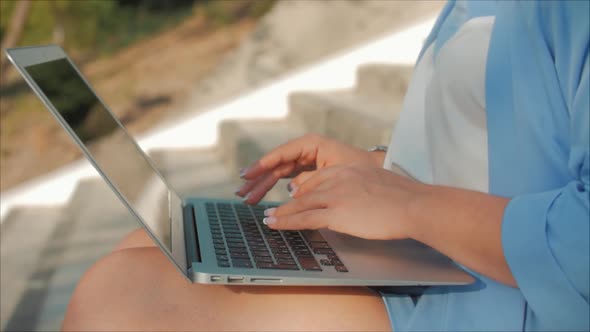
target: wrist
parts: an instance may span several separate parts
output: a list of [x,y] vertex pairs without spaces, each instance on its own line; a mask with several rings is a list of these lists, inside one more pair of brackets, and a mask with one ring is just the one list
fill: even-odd
[[369,156],[373,164],[378,167],[382,167],[385,158],[386,152],[382,151],[376,151],[372,152],[368,152],[369,154]]
[[378,167],[382,167],[384,162],[385,157],[387,152],[387,146],[377,145],[368,149],[369,156],[372,162]]
[[409,238],[423,242],[425,241],[424,235],[424,230],[428,228],[424,223],[431,221],[433,217],[432,213],[433,199],[436,199],[437,186],[414,182],[416,187],[411,198],[410,198],[406,207],[406,232]]

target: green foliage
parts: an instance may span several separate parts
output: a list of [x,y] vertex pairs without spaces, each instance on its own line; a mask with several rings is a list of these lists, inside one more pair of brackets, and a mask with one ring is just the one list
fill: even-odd
[[[193,9],[202,10],[208,23],[216,27],[233,23],[244,18],[258,18],[267,12],[277,0],[35,0],[30,11],[19,46],[55,43],[54,33],[63,28],[64,48],[73,54],[88,53],[107,54],[126,46],[137,40],[177,23],[193,13]],[[4,37],[17,1],[13,0],[0,0],[0,38]]]
[[[194,0],[170,0],[164,1],[142,0],[35,0],[33,4],[26,22],[23,34],[17,46],[45,44],[54,42],[54,31],[61,27],[64,35],[64,48],[75,53],[109,53],[115,50],[128,45],[136,40],[169,26],[192,14],[191,10]],[[5,35],[16,1],[10,0],[1,0],[0,5],[0,37]]]
[[0,1],[0,41],[2,41],[5,35],[7,28],[10,23],[10,18],[14,8],[14,6],[16,2],[14,1],[10,1],[2,0],[4,1]]
[[267,12],[274,4],[277,0],[202,0],[197,3],[203,6],[205,17],[215,25],[225,25],[245,17],[258,18]]

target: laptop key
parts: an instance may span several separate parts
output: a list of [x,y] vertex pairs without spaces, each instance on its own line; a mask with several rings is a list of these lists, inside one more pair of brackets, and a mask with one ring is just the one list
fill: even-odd
[[279,259],[278,261],[277,259],[277,264],[286,265],[297,265],[297,263],[293,260],[285,260]]
[[313,249],[313,252],[316,254],[322,254],[326,255],[330,254],[334,254],[334,251],[330,248],[316,248],[318,249]]
[[257,268],[264,269],[271,269],[290,270],[299,270],[299,268],[295,265],[277,264],[259,263],[261,264],[257,264]]
[[249,259],[232,259],[232,265],[237,268],[252,268],[253,266]]
[[343,265],[343,263],[337,258],[335,259],[331,259],[330,262],[334,265]]
[[248,258],[249,260],[249,254],[246,252],[230,252],[230,257],[231,255],[232,259],[234,258]]
[[244,243],[242,239],[240,238],[227,238],[226,241],[228,244],[228,245],[231,244],[242,244]]
[[330,260],[326,259],[321,259],[320,262],[321,265],[326,266],[333,266],[334,264],[335,263]]
[[298,259],[299,263],[304,270],[309,271],[322,271],[321,267],[319,265],[315,259],[316,258],[310,257],[299,257]]
[[327,242],[312,241],[311,243],[310,241],[310,247],[311,245],[312,249],[327,249],[331,248]]
[[273,248],[271,247],[270,249],[272,253],[275,257],[281,255],[290,256],[290,253],[288,249],[286,248]]
[[341,272],[348,272],[348,269],[343,265],[336,265],[335,267],[336,271]]
[[273,263],[273,259],[270,257],[259,256],[255,256],[254,259],[255,262],[260,262]]
[[307,249],[295,249],[294,251],[296,255],[301,256],[309,256],[313,255],[310,253],[312,252]]

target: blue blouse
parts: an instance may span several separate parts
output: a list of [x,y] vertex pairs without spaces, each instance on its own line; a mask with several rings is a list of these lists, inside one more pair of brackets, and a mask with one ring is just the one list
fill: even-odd
[[496,15],[488,53],[486,73],[486,110],[487,116],[490,193],[512,198],[504,213],[502,228],[502,244],[509,265],[519,288],[511,288],[476,273],[477,282],[469,286],[430,287],[415,304],[407,295],[383,294],[395,330],[452,330],[525,331],[550,330],[590,330],[590,89],[589,77],[590,1],[533,2],[529,1],[491,3],[475,1],[455,10],[456,2],[448,2],[426,42],[425,49],[433,42],[436,51],[464,22],[473,17]]

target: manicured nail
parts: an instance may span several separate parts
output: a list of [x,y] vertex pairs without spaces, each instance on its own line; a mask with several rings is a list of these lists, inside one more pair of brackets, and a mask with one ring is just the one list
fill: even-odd
[[239,170],[239,174],[240,178],[243,178],[246,174],[248,170],[248,168],[243,168]]
[[291,187],[291,192],[290,190],[289,195],[292,199],[297,192],[299,188],[297,186],[293,185]]
[[239,192],[245,187],[245,183],[243,184],[234,191],[234,194],[237,195],[238,195]]
[[271,225],[275,223],[276,222],[276,218],[274,217],[267,217],[263,219],[263,223],[266,225]]
[[250,196],[251,192],[249,193],[248,193],[242,198],[242,202],[248,201],[247,200]]
[[264,211],[264,215],[267,217],[273,216],[275,214],[276,208],[269,208]]
[[288,192],[291,192],[293,187],[292,183],[290,181],[287,185],[287,188]]

